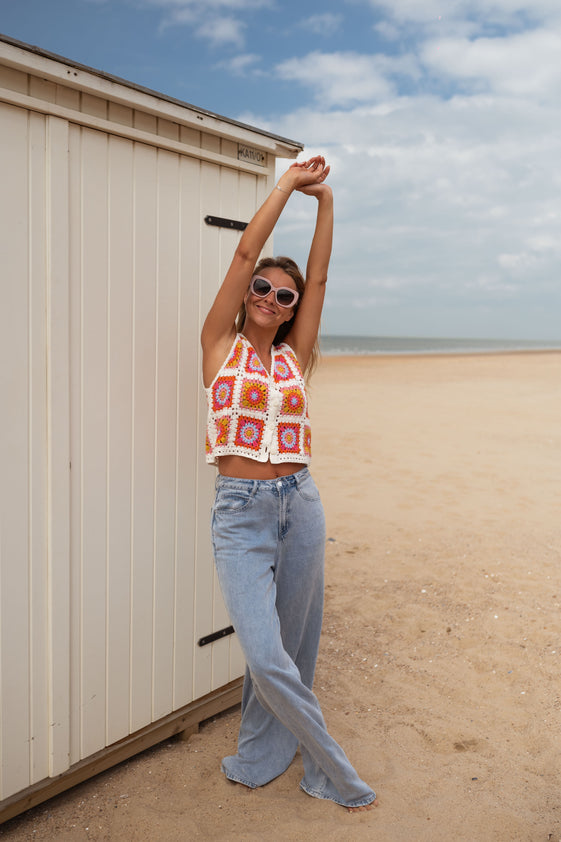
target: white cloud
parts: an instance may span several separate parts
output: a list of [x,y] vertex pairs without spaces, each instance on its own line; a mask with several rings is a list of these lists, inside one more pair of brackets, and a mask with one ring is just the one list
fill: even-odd
[[[534,337],[553,338],[559,334],[558,317],[561,305],[561,291],[555,279],[561,275],[561,247],[557,247],[561,208],[560,174],[561,142],[554,130],[560,114],[554,109],[505,96],[456,96],[447,101],[434,97],[396,97],[376,106],[356,106],[343,109],[300,109],[276,122],[271,130],[307,141],[306,156],[320,151],[334,164],[330,178],[336,198],[335,242],[324,324],[325,332],[373,332],[381,334],[441,335]],[[279,248],[304,262],[313,213],[303,197],[294,197],[278,229]],[[263,126],[261,117],[246,114],[249,121]],[[349,300],[360,303],[351,311],[346,309]]]
[[395,94],[395,84],[391,77],[398,74],[413,76],[417,73],[416,62],[412,56],[396,57],[381,55],[366,55],[354,53],[324,53],[316,51],[302,57],[288,59],[277,65],[275,69],[279,78],[290,81],[295,81],[309,88],[317,100],[325,106],[342,105],[360,102],[374,102],[386,100]]
[[542,29],[500,38],[458,39],[431,40],[422,50],[422,61],[434,71],[446,74],[450,77],[471,82],[477,87],[506,94],[543,99],[558,98],[561,91],[561,32]]
[[241,21],[231,17],[221,17],[212,17],[199,24],[196,31],[198,35],[206,39],[214,46],[220,46],[228,44],[238,47],[242,47],[244,43],[243,33],[246,25]]
[[389,41],[397,41],[401,37],[401,33],[400,29],[397,25],[393,24],[386,20],[382,20],[374,25],[374,31],[380,34],[384,38]]
[[520,24],[542,20],[559,20],[560,10],[558,0],[447,0],[443,2],[439,0],[365,0],[371,7],[378,11],[382,10],[390,18],[401,24],[410,23],[444,27],[456,23],[466,24],[470,22],[481,28],[494,24],[504,26],[518,22]]
[[220,62],[217,66],[227,70],[231,74],[242,76],[250,75],[266,75],[257,65],[261,62],[261,57],[255,54],[240,54],[226,61]]
[[177,9],[187,11],[191,11],[195,14],[201,14],[210,11],[226,11],[230,12],[237,11],[242,12],[248,10],[271,7],[272,3],[271,0],[136,0],[137,3],[146,6],[153,6],[161,8],[165,10],[172,10]]
[[326,36],[333,36],[339,29],[344,17],[340,14],[335,14],[327,12],[325,13],[313,15],[300,22],[300,26],[305,30],[317,35]]
[[[561,117],[561,26],[555,22],[561,11],[558,1],[465,0],[380,0],[371,4],[388,12],[375,29],[395,51],[407,43],[410,53],[391,55],[313,52],[285,60],[274,69],[281,79],[291,81],[310,94],[310,103],[271,121],[253,113],[242,120],[306,142],[305,156],[322,152],[330,162],[336,203],[335,239],[324,321],[325,332],[555,339],[560,336],[561,288],[561,137],[558,129]],[[294,196],[275,235],[279,249],[305,262],[314,211],[306,197]]]
[[524,273],[535,269],[539,259],[537,256],[526,251],[513,254],[502,254],[498,256],[498,262],[500,267],[513,274]]
[[206,40],[213,46],[220,46],[230,44],[237,47],[242,47],[244,43],[243,33],[246,26],[242,18],[245,13],[272,6],[275,0],[134,0],[138,5],[155,7],[161,9],[163,14],[160,26],[160,31],[179,26],[191,26],[197,36]]

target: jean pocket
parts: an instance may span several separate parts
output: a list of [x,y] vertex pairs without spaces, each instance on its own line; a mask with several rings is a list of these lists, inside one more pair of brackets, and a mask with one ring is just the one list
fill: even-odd
[[297,492],[303,500],[310,502],[316,502],[320,500],[320,495],[316,485],[310,473],[307,477],[297,484]]
[[254,490],[251,488],[233,487],[225,486],[218,489],[216,493],[213,509],[215,513],[236,513],[245,511],[252,504],[254,497]]

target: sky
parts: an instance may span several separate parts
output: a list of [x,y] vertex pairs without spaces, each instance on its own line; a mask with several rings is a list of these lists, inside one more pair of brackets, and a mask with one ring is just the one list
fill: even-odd
[[[553,0],[291,0],[0,0],[0,33],[216,113],[305,144],[303,158],[322,153],[330,163],[336,213],[334,245],[322,329],[325,334],[561,340],[561,2]],[[275,253],[288,254],[305,265],[316,210],[310,197],[293,195],[275,232]],[[279,173],[292,162],[280,161]]]

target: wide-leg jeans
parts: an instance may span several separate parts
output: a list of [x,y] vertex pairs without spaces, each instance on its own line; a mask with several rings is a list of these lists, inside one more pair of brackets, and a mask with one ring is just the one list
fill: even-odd
[[266,784],[286,770],[292,761],[299,744],[304,766],[304,776],[300,785],[307,794],[350,807],[367,805],[375,799],[375,793],[359,777],[341,748],[327,731],[318,701],[312,688],[322,622],[325,533],[324,513],[317,488],[308,469],[304,468],[295,474],[271,480],[250,480],[218,476],[212,516],[212,538],[216,567],[225,603],[246,659],[247,667],[243,691],[241,724],[236,755],[224,758],[222,768],[228,778],[253,788]]

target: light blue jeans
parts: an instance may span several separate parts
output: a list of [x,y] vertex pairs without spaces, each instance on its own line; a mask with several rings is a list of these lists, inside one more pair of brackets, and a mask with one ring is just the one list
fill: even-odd
[[225,603],[245,656],[247,665],[242,702],[242,716],[236,755],[224,758],[221,768],[228,778],[252,788],[266,784],[286,770],[292,761],[299,743],[304,767],[301,788],[311,796],[327,799],[348,807],[367,805],[375,799],[375,793],[360,779],[341,748],[328,733],[317,699],[312,688],[322,622],[325,521],[319,494],[308,468],[294,474],[272,480],[248,480],[218,476],[212,516],[212,538],[216,566]]

